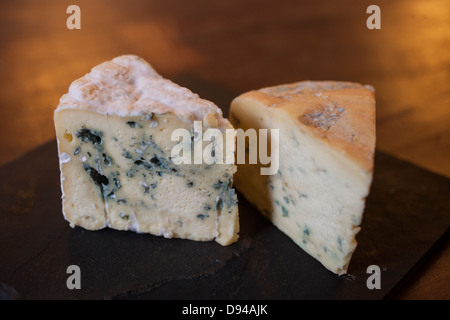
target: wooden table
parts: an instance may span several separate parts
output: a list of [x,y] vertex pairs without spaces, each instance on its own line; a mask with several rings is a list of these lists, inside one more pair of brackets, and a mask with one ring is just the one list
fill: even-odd
[[[132,53],[145,57],[165,78],[182,79],[186,73],[203,82],[238,93],[266,86],[303,80],[347,80],[371,84],[376,88],[377,104],[377,148],[432,171],[450,177],[450,10],[448,0],[332,1],[191,0],[143,1],[83,0],[75,2],[81,9],[81,30],[68,30],[66,8],[75,1],[51,0],[0,1],[0,4],[0,154],[0,166],[28,151],[55,138],[52,115],[61,95],[66,92],[70,83],[90,70],[94,65],[121,54]],[[450,299],[450,248],[448,243],[395,299]],[[375,3],[381,8],[381,30],[368,30],[366,7]]]

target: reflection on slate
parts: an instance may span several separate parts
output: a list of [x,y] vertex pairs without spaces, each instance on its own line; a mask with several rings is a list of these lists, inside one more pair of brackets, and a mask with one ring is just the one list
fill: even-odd
[[[70,227],[62,217],[56,141],[51,142],[0,168],[0,299],[285,299],[384,299],[397,289],[443,236],[448,234],[450,205],[448,198],[450,191],[450,180],[377,151],[374,180],[364,216],[362,230],[357,237],[359,245],[350,264],[349,275],[338,277],[327,270],[293,243],[289,238],[279,231],[238,194],[241,229],[239,242],[225,248],[214,242],[197,242],[107,229],[94,232]],[[219,106],[226,107],[236,94],[204,83],[189,76],[181,76],[173,80],[190,88],[204,98],[216,101]],[[378,265],[381,269],[381,290],[369,290],[366,286],[367,275],[366,270],[369,265]],[[69,265],[78,265],[81,270],[81,290],[68,290],[66,284],[69,275],[66,271]]]

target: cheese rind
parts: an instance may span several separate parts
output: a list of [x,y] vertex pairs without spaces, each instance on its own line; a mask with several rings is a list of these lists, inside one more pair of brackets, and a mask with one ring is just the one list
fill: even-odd
[[279,129],[279,144],[280,166],[277,174],[270,176],[260,175],[260,165],[239,164],[235,180],[236,188],[275,225],[303,249],[331,271],[338,274],[346,273],[352,255],[357,245],[355,237],[359,231],[366,198],[369,192],[372,178],[375,142],[375,105],[373,89],[355,83],[341,82],[312,82],[308,81],[262,89],[246,93],[233,100],[230,110],[230,120],[234,126],[244,129]]
[[209,101],[203,100],[188,90],[162,78],[143,60],[134,56],[122,56],[93,68],[91,73],[74,82],[56,110],[54,116],[59,152],[64,216],[70,223],[91,230],[98,230],[106,227],[164,236],[168,238],[181,238],[203,241],[215,240],[224,246],[237,241],[239,228],[237,198],[232,187],[236,166],[232,164],[176,164],[172,162],[171,151],[179,142],[170,140],[175,129],[184,129],[193,134],[193,120],[203,121],[204,129],[216,128],[222,131],[233,127],[222,116],[220,109]]

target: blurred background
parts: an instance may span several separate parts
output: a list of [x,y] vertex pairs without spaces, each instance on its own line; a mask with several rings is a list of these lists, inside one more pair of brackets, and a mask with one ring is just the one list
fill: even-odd
[[[402,0],[376,1],[354,0],[334,1],[212,0],[152,0],[94,0],[71,1],[59,0],[0,1],[0,166],[37,147],[54,139],[53,112],[72,81],[88,72],[93,66],[122,54],[142,55],[163,76],[188,87],[205,98],[212,99],[225,110],[233,97],[247,90],[303,80],[344,80],[371,84],[376,88],[377,110],[377,149],[450,178],[450,0]],[[66,27],[67,7],[76,3],[81,9],[81,30],[70,30]],[[366,8],[373,3],[381,7],[381,30],[368,30]],[[442,281],[442,277],[428,278],[424,282]],[[448,269],[448,249],[447,258],[439,263]],[[426,285],[418,291],[428,290]],[[408,297],[418,297],[414,292]]]
[[[450,2],[446,0],[411,0],[373,1],[356,0],[330,1],[192,0],[188,1],[176,0],[155,1],[129,0],[66,1],[62,0],[23,1],[1,1],[0,8],[0,129],[0,164],[7,162],[33,148],[54,138],[52,112],[72,81],[88,72],[95,65],[121,54],[130,53],[139,55],[148,61],[165,77],[173,79],[190,77],[228,91],[230,96],[261,87],[303,80],[346,80],[371,84],[376,88],[377,108],[377,148],[450,178]],[[381,30],[369,30],[366,26],[367,8],[372,3],[381,7]],[[67,8],[71,4],[77,4],[81,9],[81,30],[70,30],[66,28]]]

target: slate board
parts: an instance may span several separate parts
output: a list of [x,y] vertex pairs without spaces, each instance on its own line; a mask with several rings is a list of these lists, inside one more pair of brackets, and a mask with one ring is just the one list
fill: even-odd
[[[197,242],[107,229],[95,232],[70,227],[62,217],[56,143],[51,142],[0,168],[0,297],[27,299],[279,299],[381,299],[390,294],[444,235],[448,237],[450,180],[394,158],[381,152],[377,152],[374,180],[363,220],[362,229],[357,238],[359,244],[349,268],[349,276],[338,277],[325,269],[267,221],[241,195],[239,204],[241,223],[240,241],[225,248],[214,242]],[[381,268],[381,290],[368,290],[366,286],[366,268],[373,263]],[[75,264],[81,268],[82,290],[67,290],[67,266]]]
[[[59,176],[56,142],[49,142],[10,163],[0,167],[0,299],[252,299],[382,299],[392,296],[420,265],[425,262],[430,253],[449,238],[450,212],[450,180],[380,152],[376,153],[374,181],[368,198],[361,231],[357,237],[359,243],[349,268],[349,275],[339,277],[325,269],[322,265],[304,252],[260,214],[238,192],[241,229],[239,242],[225,248],[214,242],[197,242],[108,229],[92,232],[77,227],[72,229],[63,218],[61,211]],[[187,76],[180,76],[175,82],[188,87],[220,105],[227,105],[236,94]],[[369,290],[365,284],[368,276],[366,272],[368,265],[378,265],[381,269],[381,290]],[[78,265],[81,270],[81,290],[68,290],[66,286],[68,265]]]

